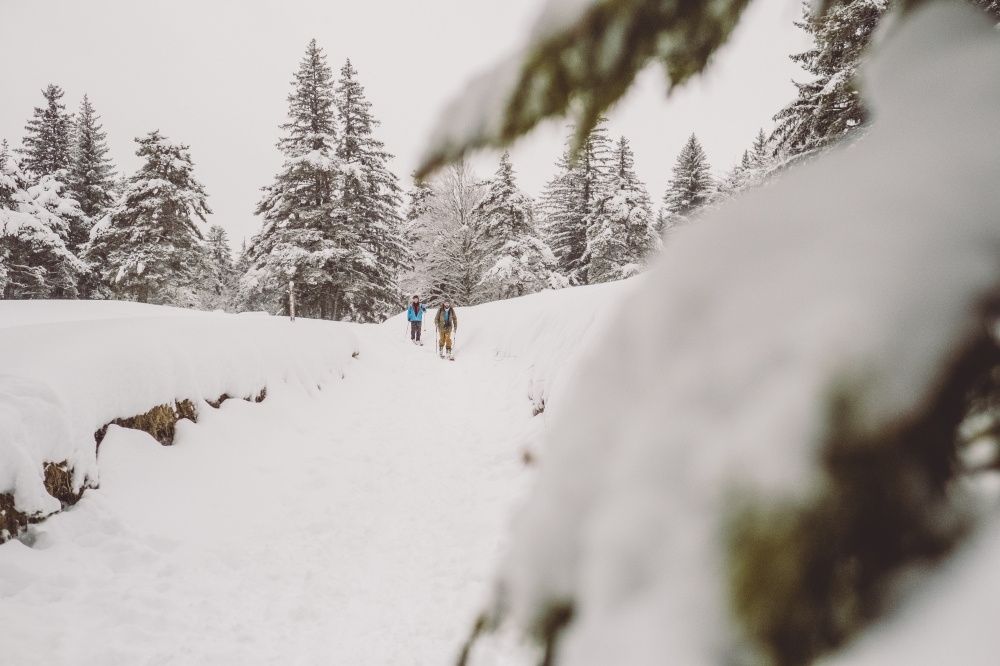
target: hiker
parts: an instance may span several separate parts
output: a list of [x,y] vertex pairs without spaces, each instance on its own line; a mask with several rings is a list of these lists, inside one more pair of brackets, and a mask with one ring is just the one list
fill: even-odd
[[419,295],[413,295],[411,303],[407,311],[407,316],[410,323],[410,337],[414,344],[423,345],[421,340],[422,320],[423,313],[426,311],[426,307],[420,303]]
[[438,350],[441,358],[445,358],[445,352],[447,352],[448,358],[452,358],[452,332],[457,332],[457,315],[454,309],[451,305],[450,299],[446,299],[443,304],[438,310],[435,319],[435,324],[439,334],[438,345]]

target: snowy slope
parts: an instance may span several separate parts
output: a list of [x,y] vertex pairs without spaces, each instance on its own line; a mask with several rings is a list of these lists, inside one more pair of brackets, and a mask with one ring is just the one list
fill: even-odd
[[94,431],[110,421],[142,414],[156,406],[180,400],[214,400],[223,394],[238,397],[252,396],[278,382],[292,382],[310,390],[340,374],[358,345],[350,326],[302,320],[294,324],[279,318],[196,313],[127,303],[54,301],[31,303],[4,301],[0,303],[0,320],[7,323],[0,333],[0,493],[13,491],[17,508],[25,513],[57,511],[60,503],[46,493],[42,484],[42,463],[67,461],[75,473],[74,484],[97,483]]
[[[523,297],[489,303],[469,308],[457,308],[460,325],[455,347],[456,355],[462,357],[468,354],[491,358],[498,364],[513,366],[516,382],[538,411],[551,405],[551,396],[561,393],[559,386],[567,380],[565,370],[575,367],[575,359],[591,349],[594,341],[614,314],[615,306],[629,293],[635,290],[644,279],[640,276],[629,280],[554,291],[546,291]],[[424,341],[427,346],[434,346],[434,316],[437,312],[435,307],[425,314]],[[382,325],[404,331],[406,318],[402,313]]]

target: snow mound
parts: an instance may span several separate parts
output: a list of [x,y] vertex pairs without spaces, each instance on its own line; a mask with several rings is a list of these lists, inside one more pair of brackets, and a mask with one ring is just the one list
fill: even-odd
[[[497,608],[525,633],[544,634],[571,618],[558,644],[558,663],[566,665],[763,663],[732,616],[724,536],[734,496],[745,491],[774,502],[805,500],[818,491],[820,449],[829,433],[830,398],[839,390],[854,389],[853,426],[872,436],[924,411],[948,366],[969,341],[983,335],[979,306],[996,290],[1000,276],[1000,130],[1000,38],[981,16],[956,4],[935,3],[912,13],[882,44],[865,78],[878,120],[865,140],[790,173],[771,187],[751,193],[674,235],[658,266],[623,303],[619,324],[608,331],[580,370],[553,423],[537,485],[516,522],[512,547],[499,578]],[[910,661],[901,651],[851,663],[932,663],[933,659]],[[997,605],[948,606],[964,615]],[[961,637],[986,647],[991,631]],[[930,643],[929,622],[910,624]],[[953,644],[942,631],[940,646]],[[995,538],[985,544],[995,554]]]
[[67,461],[74,472],[73,489],[98,481],[94,432],[112,420],[142,414],[156,406],[182,400],[215,400],[224,394],[234,397],[253,396],[274,382],[298,383],[311,392],[334,375],[339,375],[359,346],[351,325],[300,319],[293,324],[285,319],[197,312],[122,302],[45,301],[26,302],[0,301],[0,424],[0,493],[13,493],[16,509],[27,514],[49,514],[60,509],[60,502],[45,492],[42,465]]

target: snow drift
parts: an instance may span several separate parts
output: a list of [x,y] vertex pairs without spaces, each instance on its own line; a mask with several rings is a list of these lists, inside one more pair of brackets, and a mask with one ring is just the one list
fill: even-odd
[[61,503],[46,492],[43,477],[44,463],[68,463],[74,490],[97,482],[95,431],[113,420],[143,414],[154,407],[183,400],[216,400],[221,396],[242,397],[257,396],[269,383],[284,382],[299,384],[310,392],[341,370],[359,347],[350,325],[304,320],[294,322],[256,314],[233,315],[189,311],[123,302],[1,301],[0,306],[0,432],[0,493],[12,493],[17,510],[27,514],[46,515],[58,510]]
[[[956,4],[936,3],[913,13],[881,44],[864,80],[878,120],[866,140],[803,167],[674,235],[658,266],[625,302],[628,326],[616,327],[599,342],[554,422],[537,486],[515,525],[513,546],[500,575],[493,619],[504,618],[546,644],[558,646],[558,664],[712,664],[807,663],[824,650],[835,649],[878,614],[879,609],[846,607],[860,623],[799,654],[778,653],[733,599],[733,552],[747,545],[731,542],[733,511],[748,500],[768,511],[825,502],[832,483],[823,464],[830,440],[844,432],[876,453],[933,412],[963,358],[985,338],[981,305],[996,293],[1000,274],[1000,130],[1000,38],[980,15]],[[962,632],[964,663],[993,663],[990,632]],[[910,663],[900,653],[873,652],[850,663]],[[775,567],[798,566],[794,549],[777,549]],[[779,603],[777,586],[762,591],[758,611]],[[928,643],[941,644],[927,630],[926,616],[909,624]],[[837,420],[837,397],[847,397],[850,409]],[[956,632],[942,631],[937,638],[950,644]],[[905,574],[905,557],[892,573]],[[996,553],[995,537],[983,542]],[[970,589],[965,578],[955,588]]]

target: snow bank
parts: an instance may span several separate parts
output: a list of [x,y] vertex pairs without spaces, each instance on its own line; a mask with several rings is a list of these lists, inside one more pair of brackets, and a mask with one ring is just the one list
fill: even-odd
[[[558,646],[558,663],[569,665],[766,663],[731,614],[725,535],[734,499],[749,494],[776,503],[804,501],[819,491],[818,454],[829,429],[830,397],[846,387],[857,401],[852,426],[872,436],[922,412],[950,362],[983,328],[977,307],[996,290],[1000,273],[1000,130],[1000,38],[981,16],[959,5],[936,3],[915,12],[882,45],[865,78],[878,120],[866,140],[791,172],[771,187],[753,192],[675,234],[656,269],[626,299],[622,324],[604,335],[554,421],[539,482],[515,526],[513,546],[499,579],[497,609],[523,631],[544,638],[568,607],[573,617]],[[967,632],[956,619],[942,632],[927,620],[911,622],[906,637],[921,631],[922,646],[975,642],[961,654],[995,656],[993,631]],[[896,651],[845,663],[941,663],[941,658],[916,658],[901,637]],[[963,616],[996,609],[991,586],[975,596],[984,603],[946,606]],[[952,590],[965,595],[973,587],[965,577]],[[986,663],[985,657],[962,661],[955,652],[947,662]]]
[[78,489],[87,481],[98,482],[94,432],[112,420],[143,414],[155,406],[182,400],[215,400],[224,394],[234,397],[256,396],[266,385],[281,382],[300,384],[309,391],[341,371],[359,345],[350,325],[299,319],[295,322],[264,316],[203,313],[122,302],[47,301],[28,302],[0,301],[0,428],[0,493],[12,492],[19,512],[48,514],[59,509],[61,503],[46,493],[42,477],[43,463],[67,461],[74,472],[73,486]]
[[77,300],[54,301],[44,300],[15,300],[0,302],[0,329],[39,324],[144,317],[191,317],[206,316],[206,312],[188,309],[123,301],[99,301]]

